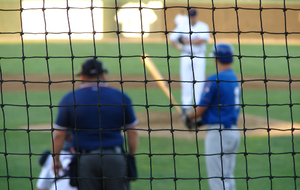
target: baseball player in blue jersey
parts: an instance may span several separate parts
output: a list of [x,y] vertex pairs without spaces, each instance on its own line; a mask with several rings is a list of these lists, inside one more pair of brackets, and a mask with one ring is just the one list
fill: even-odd
[[[206,65],[205,59],[206,45],[210,38],[209,29],[208,25],[206,23],[202,22],[197,19],[197,12],[194,8],[189,11],[189,17],[188,22],[183,23],[179,24],[169,36],[170,41],[173,46],[177,49],[181,51],[180,66],[181,95],[182,109],[183,113],[184,112],[192,107],[190,106],[198,102],[201,96],[202,90],[204,85]],[[195,79],[196,83],[192,84]]]
[[197,125],[207,125],[208,130],[205,140],[205,144],[206,164],[210,188],[212,190],[219,190],[223,189],[230,190],[235,190],[234,171],[236,155],[240,142],[240,135],[237,129],[237,124],[239,112],[240,88],[237,77],[231,67],[233,60],[233,48],[230,44],[224,43],[218,43],[215,47],[213,52],[217,63],[217,73],[208,77],[205,83],[203,92],[201,99],[194,112],[191,112],[185,119],[185,123],[188,128],[192,128],[195,127],[195,122],[198,117],[203,119]]
[[[105,82],[105,71],[101,62],[95,59],[89,59],[82,66],[80,74],[82,83],[79,88],[66,94],[62,99],[59,104],[57,119],[55,124],[53,153],[58,154],[61,150],[64,136],[69,129],[73,134],[73,145],[76,151],[80,153],[78,169],[79,169],[79,190],[116,190],[126,190],[129,188],[126,171],[126,159],[122,150],[124,143],[122,132],[125,132],[128,149],[130,154],[135,154],[138,146],[138,136],[136,128],[138,122],[135,116],[130,98],[122,91],[109,87]],[[54,168],[56,172],[62,167],[57,155],[55,156]]]

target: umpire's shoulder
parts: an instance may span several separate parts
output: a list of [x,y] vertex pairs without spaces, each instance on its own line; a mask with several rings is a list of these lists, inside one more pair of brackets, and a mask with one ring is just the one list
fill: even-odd
[[124,98],[127,97],[125,98],[130,98],[127,93],[123,90],[122,90],[115,88],[109,87],[110,91],[110,93],[114,93],[120,95],[120,96],[124,96]]
[[71,99],[72,100],[74,100],[73,95],[74,93],[75,92],[71,91],[69,92],[64,95],[63,96],[60,101],[59,105],[62,105],[60,106],[65,105],[71,105],[72,103]]

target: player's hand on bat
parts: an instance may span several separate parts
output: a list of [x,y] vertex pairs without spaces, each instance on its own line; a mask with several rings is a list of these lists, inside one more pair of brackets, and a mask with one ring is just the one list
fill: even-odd
[[183,112],[180,116],[180,118],[179,118],[182,123],[185,123],[186,118],[188,115],[184,113]]
[[181,120],[187,128],[191,130],[194,129],[195,129],[203,125],[201,120],[197,121],[198,122],[193,121],[186,115],[187,116],[183,116],[185,117],[181,119]]
[[191,119],[190,120],[187,114],[183,114],[180,116],[180,120],[188,129],[192,129],[192,127],[193,123]]
[[202,120],[198,120],[195,125],[197,127],[199,127],[203,125]]
[[184,120],[184,123],[187,128],[191,130],[193,127],[193,123],[191,119],[190,120],[188,116],[186,116]]

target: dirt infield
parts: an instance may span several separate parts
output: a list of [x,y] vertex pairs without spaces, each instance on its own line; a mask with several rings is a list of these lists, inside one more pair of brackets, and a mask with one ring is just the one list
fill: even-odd
[[[200,128],[200,131],[187,131],[183,124],[179,120],[179,115],[176,111],[171,114],[167,112],[148,112],[137,113],[137,117],[139,121],[140,134],[144,136],[160,136],[192,139],[196,137],[201,138],[205,137],[205,128]],[[242,135],[250,136],[255,135],[269,135],[273,136],[280,135],[291,135],[291,123],[272,119],[269,120],[269,127],[271,130],[268,134],[267,130],[268,128],[267,119],[258,116],[246,115],[245,117],[241,116],[239,122],[239,127]],[[24,77],[20,75],[4,75],[2,80],[5,80],[2,87],[4,92],[17,92],[24,91],[26,85],[26,91],[45,91],[49,90],[49,80],[47,76],[43,75],[27,75],[25,79],[27,82],[23,84]],[[58,91],[63,90],[65,91],[72,90],[73,87],[70,76],[62,75],[52,75],[51,80],[52,82],[50,86],[51,91]],[[124,83],[122,83],[124,88],[145,88],[144,77],[131,75],[129,76],[123,76]],[[265,89],[265,84],[261,78],[257,81],[257,80],[245,79],[250,81],[245,82],[243,86],[244,89]],[[289,82],[285,81],[270,81],[266,84],[268,89],[274,89],[289,90]],[[120,88],[119,76],[113,75],[108,78],[110,86]],[[40,124],[38,125],[31,125],[29,129],[49,129],[51,124]],[[292,133],[296,135],[300,134],[300,124],[294,123],[293,127],[297,129]],[[158,88],[158,85],[154,82],[147,82],[147,88]],[[291,85],[292,89],[300,89],[300,82],[293,82]],[[172,88],[180,88],[180,82],[173,82],[171,85]],[[176,76],[172,80],[178,81],[180,77]],[[75,88],[81,83],[76,81]],[[27,128],[27,126],[23,126],[20,128]]]
[[[184,126],[179,120],[179,114],[175,112],[172,113],[172,119],[170,113],[166,112],[151,112],[147,113],[143,112],[144,113],[137,113],[137,117],[139,121],[138,129],[141,136],[160,137],[165,137],[184,138],[194,140],[196,137],[202,139],[205,137],[206,131],[206,127],[199,128],[199,131],[188,131]],[[291,123],[283,121],[271,119],[269,121],[269,134],[267,131],[268,127],[266,119],[258,116],[246,115],[244,119],[243,116],[240,117],[238,126],[242,136],[265,136],[270,135],[271,137],[276,136],[292,136]],[[38,124],[36,125],[30,125],[29,129],[32,130],[50,129],[51,125],[49,124]],[[293,135],[300,135],[300,124],[296,123],[293,127],[297,129],[293,133]],[[27,129],[27,126],[22,126],[19,128]]]
[[[199,128],[199,132],[193,131],[188,131],[183,124],[179,121],[179,114],[175,112],[172,113],[172,119],[170,113],[160,112],[150,112],[149,114],[145,113],[138,113],[137,116],[139,120],[139,128],[141,129],[140,134],[144,135],[172,137],[174,135],[175,138],[182,138],[192,139],[196,137],[196,133],[198,138],[204,138],[206,131],[206,127]],[[241,135],[252,136],[264,136],[268,135],[267,128],[268,130],[268,126],[266,118],[255,116],[249,115],[244,116],[246,117],[240,116],[238,127],[239,127]],[[271,130],[269,133],[270,136],[280,136],[291,135],[291,124],[288,122],[271,119],[269,121],[269,127]],[[294,131],[294,135],[300,135],[300,124],[294,124],[294,128],[299,129]]]
[[[4,92],[13,92],[24,91],[26,86],[26,90],[31,91],[48,91],[50,86],[50,90],[62,90],[67,91],[73,89],[72,76],[62,75],[51,75],[49,80],[48,76],[44,74],[39,75],[26,75],[25,79],[27,83],[24,83],[24,76],[20,75],[3,75],[3,83],[2,88]],[[252,78],[244,78],[243,89],[265,89],[267,85],[268,90],[276,89],[285,90],[289,90],[289,83],[287,78],[282,78],[270,79],[265,85],[263,77],[254,77]],[[144,76],[134,75],[122,75],[123,82],[122,84],[125,89],[128,88],[145,88]],[[107,79],[110,86],[117,88],[121,87],[120,81],[120,77],[117,75],[110,75]],[[175,81],[171,83],[171,88],[180,89],[179,76],[172,76],[171,80]],[[293,90],[300,89],[300,79],[293,78],[294,82],[291,83],[291,87]],[[147,88],[158,88],[157,82],[152,81],[147,83]],[[75,88],[79,86],[80,82],[75,82]],[[153,80],[152,78],[148,78],[148,80]],[[79,78],[75,78],[75,80],[79,80]],[[169,77],[165,76],[166,80]],[[51,79],[51,85],[49,82]]]

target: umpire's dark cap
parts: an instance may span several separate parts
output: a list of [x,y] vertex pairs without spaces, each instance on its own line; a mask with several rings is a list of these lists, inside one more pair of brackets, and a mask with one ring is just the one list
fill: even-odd
[[190,9],[189,11],[189,15],[190,17],[198,15],[197,14],[197,13],[196,9]]
[[95,76],[100,75],[104,73],[107,73],[107,71],[104,67],[103,69],[103,63],[101,61],[94,59],[90,59],[86,61],[85,61],[82,66],[81,69],[77,75],[82,75],[80,74],[87,76]]

